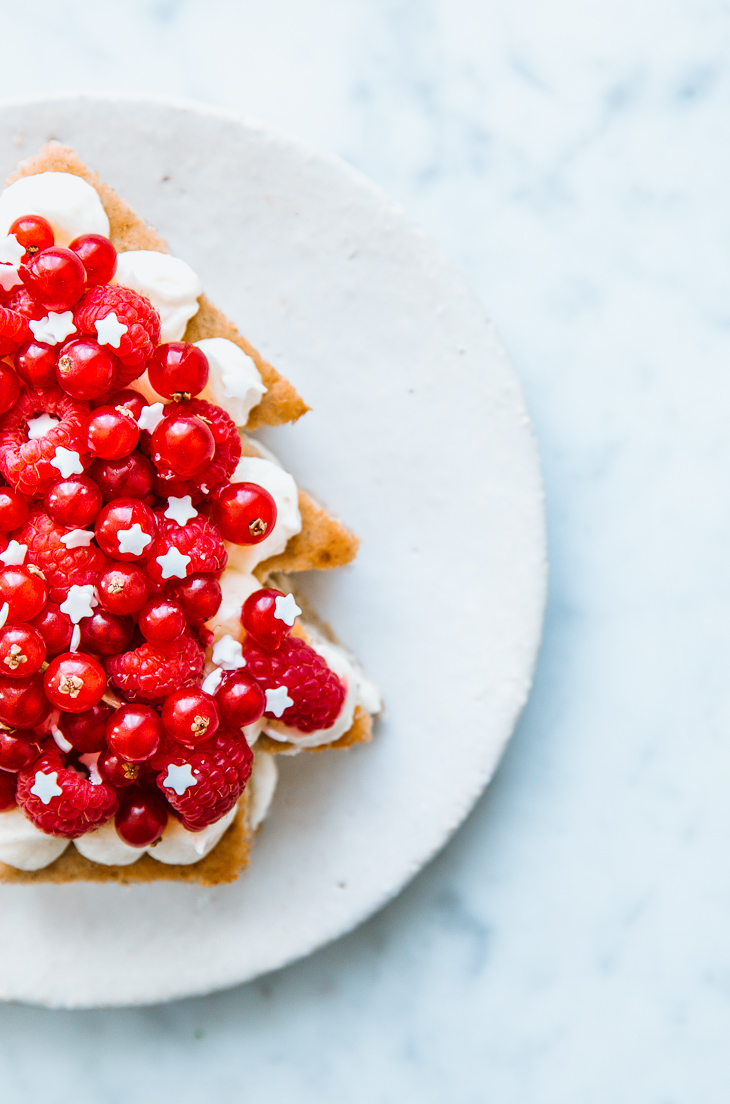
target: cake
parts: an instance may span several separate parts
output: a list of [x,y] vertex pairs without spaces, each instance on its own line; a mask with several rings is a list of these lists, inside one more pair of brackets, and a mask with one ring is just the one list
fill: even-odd
[[268,364],[206,296],[194,271],[70,150],[53,143],[20,166],[0,200],[0,612],[0,880],[22,882],[187,880],[211,885],[236,879],[247,862],[251,840],[266,814],[277,781],[276,756],[347,747],[369,740],[380,700],[376,689],[293,587],[290,573],[337,567],[355,558],[357,538],[309,497],[251,433],[260,427],[293,422],[309,409],[289,382]]

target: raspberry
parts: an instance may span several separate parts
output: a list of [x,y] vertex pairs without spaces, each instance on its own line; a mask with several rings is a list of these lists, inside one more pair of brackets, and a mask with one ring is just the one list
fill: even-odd
[[165,698],[175,689],[199,682],[204,668],[204,653],[196,641],[186,633],[169,644],[154,646],[146,643],[134,650],[115,656],[108,660],[107,667],[111,681],[128,701],[155,702]]
[[[156,783],[167,800],[180,817],[184,827],[190,831],[197,832],[220,819],[233,808],[243,792],[251,774],[253,754],[244,737],[236,730],[223,728],[217,732],[215,738],[195,751],[168,743],[165,755],[155,757],[155,765],[161,767]],[[170,766],[190,769],[182,772],[170,771]],[[194,784],[185,784],[185,775],[195,778]],[[185,786],[183,794],[176,792],[175,784],[179,790]]]
[[163,497],[171,496],[182,497],[189,494],[194,503],[198,503],[229,478],[241,457],[241,443],[235,424],[224,410],[204,400],[195,399],[191,401],[167,404],[165,408],[165,417],[172,418],[178,414],[198,417],[208,425],[215,441],[215,453],[209,465],[191,479],[183,479],[161,461],[157,462],[158,474],[155,480],[155,491]]
[[164,511],[157,511],[158,538],[150,555],[147,569],[151,578],[158,582],[162,580],[162,569],[156,558],[165,555],[173,545],[183,554],[190,557],[190,562],[187,566],[187,575],[201,572],[206,573],[218,573],[225,568],[228,557],[221,536],[215,527],[201,513],[182,527],[175,521],[164,516]]
[[0,307],[0,356],[5,356],[16,351],[22,345],[30,340],[31,334],[27,319],[20,313],[4,307]]
[[345,688],[337,676],[316,651],[299,638],[291,637],[283,641],[277,651],[264,650],[249,639],[242,649],[247,671],[265,691],[284,686],[293,702],[278,718],[274,712],[267,710],[265,716],[279,720],[284,724],[306,733],[328,728],[334,723],[342,707],[345,695]]
[[[29,767],[18,773],[17,802],[31,821],[46,834],[74,839],[106,823],[116,812],[118,800],[114,789],[106,783],[93,785],[85,775],[66,767],[60,754],[53,749],[46,752]],[[61,794],[53,792],[60,788]]]
[[16,290],[9,298],[6,305],[10,309],[22,315],[28,320],[39,320],[45,317],[48,313],[42,305],[38,303],[30,294],[27,289],[23,287]]
[[67,548],[60,539],[73,530],[57,524],[43,511],[35,509],[24,527],[14,535],[16,540],[27,546],[26,564],[34,564],[43,572],[48,588],[48,597],[53,602],[62,603],[72,585],[95,584],[99,573],[106,567],[107,559],[103,552],[93,544],[87,547]]
[[[13,409],[0,419],[0,471],[13,488],[30,497],[42,496],[59,478],[59,469],[51,464],[58,447],[77,452],[83,465],[87,466],[91,459],[86,452],[86,440],[89,405],[73,399],[56,386],[45,390],[23,388]],[[28,420],[44,413],[60,418],[59,423],[53,426],[40,438],[29,440],[27,436]]]
[[119,322],[128,326],[127,332],[121,336],[119,346],[111,350],[129,372],[119,374],[114,383],[116,389],[122,388],[142,373],[145,365],[152,355],[160,337],[160,321],[158,313],[147,298],[130,289],[117,286],[99,285],[87,292],[76,309],[74,320],[78,329],[83,333],[97,338],[96,322],[107,318],[110,313],[114,314]]

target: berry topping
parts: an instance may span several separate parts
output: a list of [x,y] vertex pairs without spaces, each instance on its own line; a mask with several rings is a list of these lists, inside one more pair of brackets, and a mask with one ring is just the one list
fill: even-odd
[[228,726],[236,728],[252,724],[263,715],[266,704],[266,700],[264,692],[255,680],[243,671],[234,671],[225,675],[216,693],[215,698],[218,705],[222,722]]
[[109,705],[100,702],[90,710],[79,713],[62,713],[58,722],[58,726],[66,740],[80,753],[97,753],[106,749],[106,726],[114,711]]
[[198,503],[228,479],[235,469],[241,454],[241,442],[235,425],[231,418],[219,407],[200,399],[194,399],[189,402],[171,403],[164,408],[166,419],[174,419],[179,415],[201,419],[208,427],[215,441],[215,453],[210,463],[192,478],[185,478],[179,475],[170,467],[166,467],[161,460],[155,461],[158,471],[155,490],[164,497],[172,496],[181,497],[189,495],[194,503]]
[[40,745],[32,732],[19,730],[12,732],[3,729],[0,733],[0,767],[2,771],[16,772],[28,766],[38,758],[41,753]]
[[66,613],[61,612],[59,605],[51,601],[47,601],[41,612],[31,619],[30,624],[39,631],[44,640],[48,656],[54,656],[69,649],[73,633],[73,624]]
[[16,805],[16,776],[13,774],[0,769],[0,812],[12,808]]
[[253,753],[240,733],[225,728],[219,730],[211,743],[192,751],[169,751],[158,775],[157,784],[170,804],[180,817],[184,827],[190,831],[199,831],[220,819],[234,807],[244,790],[250,776],[253,762]]
[[16,402],[20,393],[21,387],[20,382],[15,372],[5,362],[0,362],[0,415],[10,411]]
[[180,637],[186,626],[186,619],[181,607],[169,599],[163,597],[154,599],[146,604],[139,613],[138,626],[142,634],[150,644],[167,644]]
[[257,644],[266,649],[277,649],[283,641],[288,636],[297,616],[302,612],[291,595],[285,595],[281,592],[272,588],[267,588],[253,592],[246,600],[243,606],[241,617],[242,625]]
[[0,570],[0,607],[7,603],[8,609],[5,623],[27,622],[42,610],[47,598],[47,589],[42,573],[30,565],[9,565]]
[[243,650],[247,670],[265,691],[267,701],[266,716],[278,719],[284,724],[306,733],[331,727],[341,710],[345,695],[345,686],[316,651],[299,638],[290,636],[274,651],[262,648],[250,639],[245,644]]
[[222,596],[220,584],[212,576],[204,574],[191,574],[183,580],[173,581],[168,585],[169,592],[181,606],[185,615],[193,625],[199,625],[213,617],[220,607]]
[[[13,487],[29,497],[41,496],[59,477],[59,464],[65,463],[66,454],[72,453],[79,465],[79,457],[86,454],[87,406],[71,398],[60,389],[55,387],[44,390],[30,390],[23,388],[13,409],[0,419],[0,471]],[[43,414],[59,419],[42,436],[30,438],[28,432],[29,422]]]
[[7,725],[17,728],[33,728],[42,723],[51,712],[51,707],[44,691],[43,675],[39,670],[36,674],[23,679],[15,679],[5,675],[0,675],[0,721]]
[[95,460],[90,473],[98,485],[106,502],[116,498],[135,498],[144,499],[151,493],[154,477],[154,468],[150,461],[139,452],[135,451],[119,460]]
[[51,225],[43,216],[29,214],[16,219],[9,228],[9,234],[14,235],[19,244],[23,247],[25,253],[22,259],[27,262],[33,255],[54,245],[55,241],[54,233]]
[[133,414],[126,406],[115,407],[108,404],[94,410],[90,417],[88,427],[88,449],[97,456],[107,459],[117,460],[130,455],[138,443],[140,432]]
[[9,532],[25,524],[28,517],[28,505],[22,496],[6,487],[1,487],[0,492],[0,532]]
[[32,296],[48,310],[55,312],[63,312],[73,307],[80,300],[86,285],[86,274],[83,264],[77,255],[69,249],[55,245],[37,252],[25,265],[20,266],[19,274],[25,286]]
[[167,645],[153,645],[146,643],[134,650],[110,658],[107,662],[111,682],[129,701],[157,702],[165,698],[174,690],[198,681],[202,675],[204,664],[204,652],[192,637],[185,632],[181,637]]
[[158,791],[147,787],[133,786],[124,793],[120,807],[115,817],[115,827],[120,838],[131,847],[146,848],[160,839],[168,820],[168,805]]
[[34,299],[24,287],[18,287],[10,296],[6,304],[8,308],[21,314],[29,320],[41,320],[47,312],[43,306]]
[[208,425],[200,418],[179,413],[162,419],[152,434],[152,458],[158,469],[172,471],[175,475],[185,478],[193,476],[209,466],[215,454],[215,441]]
[[118,343],[112,346],[123,366],[135,374],[123,373],[129,378],[123,379],[117,378],[118,386],[123,386],[141,374],[159,341],[160,327],[159,315],[147,298],[127,288],[106,285],[92,288],[84,297],[76,312],[75,321],[80,332],[99,339],[99,324],[103,334],[109,327],[103,324],[113,315],[117,327],[126,326],[126,331],[118,336]]
[[[0,357],[13,353],[30,340],[31,334],[27,319],[20,313],[5,307],[0,307]],[[12,404],[4,409],[9,409]]]
[[218,729],[220,721],[219,710],[215,699],[201,690],[194,688],[182,688],[168,696],[163,706],[161,716],[163,726],[168,736],[179,743],[188,746],[194,746],[204,742],[212,737]]
[[123,759],[130,762],[141,762],[150,758],[158,748],[162,732],[162,728],[159,716],[152,708],[144,705],[123,705],[115,711],[107,723],[106,734],[107,743],[110,750]]
[[86,775],[64,766],[60,753],[48,751],[30,767],[18,774],[17,801],[31,821],[46,834],[74,839],[106,823],[114,814],[118,806],[118,800],[114,789],[104,782],[93,785]]
[[73,547],[74,542],[68,539],[74,530],[56,522],[46,513],[36,509],[31,515],[25,527],[19,531],[18,540],[27,545],[26,564],[32,564],[41,570],[46,580],[51,601],[62,603],[71,587],[83,587],[90,584],[95,584],[98,573],[106,565],[106,558],[101,550],[92,544]]
[[112,501],[102,510],[97,519],[95,531],[97,542],[108,555],[121,560],[134,560],[145,559],[149,556],[156,534],[155,517],[151,510],[139,500],[131,498],[120,498]]
[[84,712],[89,710],[100,701],[106,689],[106,677],[103,669],[97,660],[90,655],[82,653],[67,652],[53,659],[44,674],[44,686],[47,697],[56,708],[69,712]]
[[140,764],[127,761],[115,753],[108,750],[102,752],[97,762],[97,771],[104,780],[116,787],[124,787],[133,784],[138,778],[140,774]]
[[209,374],[209,366],[207,358],[201,349],[192,344],[183,342],[173,342],[158,347],[148,366],[148,377],[151,385],[156,393],[166,398],[179,402],[187,400],[200,393],[206,386]]
[[64,345],[60,353],[56,369],[57,380],[62,389],[73,398],[84,400],[91,400],[99,398],[107,392],[115,376],[115,362],[111,355],[95,341],[87,339],[76,339]]
[[[157,521],[158,538],[150,554],[148,570],[152,579],[159,580],[173,577],[184,578],[195,573],[217,573],[225,568],[228,557],[220,534],[204,515],[199,514],[184,526],[158,512]],[[166,558],[173,549],[186,559],[184,575],[168,570],[181,562],[173,558],[168,565]]]
[[149,583],[145,572],[134,563],[116,563],[100,574],[97,583],[100,600],[103,607],[113,614],[122,615],[134,613],[140,610],[146,603],[149,595]]
[[83,263],[86,274],[86,281],[87,287],[106,284],[113,278],[117,267],[117,254],[116,250],[110,241],[101,235],[95,234],[84,234],[70,242],[69,249],[77,255]]
[[224,538],[239,545],[255,545],[264,540],[272,531],[276,523],[277,511],[274,499],[263,487],[253,483],[230,483],[215,493],[213,500],[213,519]]
[[131,643],[134,633],[134,623],[130,617],[121,617],[102,609],[96,609],[91,616],[80,621],[80,646],[82,650],[97,655],[114,655],[125,651]]
[[31,388],[46,389],[56,385],[56,362],[57,356],[56,349],[50,345],[37,342],[33,339],[22,345],[14,355],[14,365],[19,378]]
[[83,528],[95,520],[102,507],[102,495],[96,483],[87,476],[75,476],[60,480],[47,491],[44,500],[45,511],[53,521],[62,526],[72,528]]
[[0,631],[0,672],[14,678],[24,678],[33,674],[40,669],[46,657],[46,647],[44,639],[38,630],[27,624],[6,624]]

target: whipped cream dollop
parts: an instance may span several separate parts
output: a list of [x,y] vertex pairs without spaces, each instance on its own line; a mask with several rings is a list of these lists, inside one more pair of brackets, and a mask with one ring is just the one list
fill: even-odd
[[68,840],[50,836],[44,833],[33,824],[19,807],[0,812],[0,861],[21,870],[34,871],[49,865],[63,853],[69,844]]
[[159,313],[161,322],[161,343],[182,340],[188,322],[199,310],[198,298],[203,292],[202,282],[192,268],[185,262],[168,254],[149,250],[134,250],[119,253],[114,283],[132,289],[146,296]]
[[224,338],[208,338],[195,343],[208,359],[210,371],[208,383],[199,397],[225,409],[236,425],[242,427],[246,426],[251,409],[258,404],[266,390],[255,362],[236,343]]
[[45,172],[21,178],[6,188],[0,196],[0,238],[5,237],[16,218],[28,214],[40,215],[48,220],[53,228],[56,244],[64,246],[81,234],[94,233],[108,237],[110,228],[108,218],[96,189],[80,177],[73,174],[61,172]]

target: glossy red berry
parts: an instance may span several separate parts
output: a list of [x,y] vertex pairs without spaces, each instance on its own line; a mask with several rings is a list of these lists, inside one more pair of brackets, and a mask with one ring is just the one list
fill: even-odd
[[224,539],[243,545],[255,545],[264,540],[274,528],[277,516],[276,504],[271,494],[259,485],[249,482],[229,483],[214,495],[212,517]]
[[194,746],[207,740],[214,735],[220,725],[220,716],[218,706],[215,699],[203,691],[195,688],[181,688],[168,696],[164,703],[161,716],[164,730],[176,741],[187,746]]
[[243,671],[236,671],[226,674],[215,696],[219,709],[222,723],[233,728],[240,728],[255,722],[263,715],[266,704],[265,694],[256,681]]
[[155,463],[165,465],[180,476],[191,477],[208,466],[215,453],[215,440],[209,427],[202,419],[194,415],[177,414],[171,417],[164,417],[157,426],[152,435],[152,458]]
[[271,588],[264,588],[251,594],[244,603],[241,615],[241,621],[248,634],[262,647],[269,649],[277,649],[290,632],[293,621],[287,607],[286,597],[281,591]]
[[189,576],[182,580],[174,580],[174,585],[169,590],[181,607],[185,615],[192,624],[199,625],[213,617],[220,607],[222,596],[220,584],[212,575],[198,573]]
[[158,748],[162,732],[162,728],[159,716],[152,708],[144,705],[128,704],[118,708],[108,722],[106,732],[108,748],[124,759],[131,762],[140,762],[150,758]]
[[135,564],[119,562],[113,565],[100,574],[97,584],[101,605],[111,613],[121,615],[135,613],[145,605],[149,596],[149,582],[144,571]]
[[142,634],[149,643],[154,645],[170,643],[180,637],[186,626],[186,619],[182,609],[173,601],[162,597],[154,599],[146,604],[139,613],[138,626]]
[[12,732],[5,730],[0,731],[0,770],[12,772],[16,772],[23,769],[32,763],[41,753],[40,745],[32,730],[16,730]]
[[22,261],[27,262],[33,255],[54,245],[55,241],[54,233],[51,224],[42,216],[29,214],[19,217],[11,224],[8,233],[15,236],[18,242],[26,251]]
[[140,432],[133,414],[125,407],[115,407],[108,404],[95,409],[89,418],[88,429],[88,450],[101,458],[115,460],[128,456],[135,448],[139,439]]
[[16,775],[4,771],[0,771],[0,811],[4,811],[13,807],[16,805]]
[[114,752],[107,749],[100,756],[97,762],[97,770],[103,779],[116,787],[126,787],[136,782],[140,774],[140,764],[127,761]]
[[23,496],[7,487],[1,487],[0,492],[0,532],[6,533],[25,525],[28,517],[28,505]]
[[7,622],[16,623],[29,621],[41,611],[46,602],[47,590],[45,582],[26,565],[6,566],[0,572],[0,609],[4,603],[8,604]]
[[143,409],[149,405],[142,395],[133,389],[129,388],[115,392],[108,400],[108,405],[115,407],[121,406],[128,410],[133,414],[135,421],[138,420]]
[[13,678],[25,678],[39,670],[46,658],[46,647],[44,639],[38,630],[27,624],[7,624],[0,629],[0,673]]
[[100,752],[106,749],[106,730],[107,724],[114,711],[112,707],[101,701],[90,710],[79,713],[62,713],[58,725],[66,740],[71,743],[75,750],[83,754]]
[[156,524],[154,515],[149,507],[137,499],[121,498],[112,501],[104,507],[97,519],[95,533],[97,542],[104,552],[117,559],[127,561],[146,559],[150,552],[156,535]]
[[61,388],[73,398],[83,400],[92,400],[100,397],[106,393],[112,383],[115,372],[115,361],[97,342],[90,338],[68,341],[60,351],[56,368],[56,378]]
[[33,389],[46,389],[55,385],[56,381],[56,365],[58,350],[52,346],[32,340],[27,342],[18,349],[14,356],[14,365],[19,378]]
[[158,346],[148,366],[148,378],[153,389],[161,396],[178,402],[188,400],[203,390],[207,383],[209,374],[209,366],[207,358],[201,349],[190,343],[182,342],[174,342]]
[[110,241],[101,235],[93,234],[85,234],[74,239],[69,245],[69,249],[77,255],[83,263],[86,274],[86,281],[87,287],[108,284],[115,274],[117,266],[117,254],[116,250]]
[[135,498],[144,499],[151,493],[154,477],[154,468],[150,461],[139,452],[135,451],[120,460],[95,460],[89,472],[100,487],[105,502],[118,498]]
[[6,413],[13,408],[20,394],[21,383],[15,371],[6,363],[0,361],[0,414]]
[[103,505],[102,495],[96,483],[86,475],[69,477],[60,480],[49,489],[44,498],[44,508],[48,515],[57,523],[70,528],[83,528],[96,519]]
[[54,707],[67,712],[86,712],[100,701],[106,689],[107,682],[105,672],[97,660],[90,655],[83,653],[67,652],[53,659],[46,670],[44,677],[44,687],[47,697]]
[[30,624],[39,631],[44,640],[48,656],[54,656],[69,649],[73,633],[73,625],[67,614],[61,612],[58,604],[48,601],[37,615],[31,619]]
[[149,846],[161,838],[168,819],[168,806],[159,791],[138,786],[134,786],[126,791],[115,817],[115,825],[117,833],[123,841],[132,847],[143,848]]
[[77,303],[85,291],[86,283],[86,273],[83,264],[77,255],[69,249],[54,245],[37,253],[25,264],[20,266],[19,275],[29,293],[49,311],[62,312],[69,310]]
[[25,679],[16,679],[0,674],[0,721],[15,728],[33,728],[42,723],[52,711],[44,690],[44,680],[41,671]]
[[83,651],[96,655],[113,655],[126,651],[134,634],[134,623],[130,617],[122,617],[98,607],[89,618],[83,618],[80,624],[80,645]]
[[27,320],[23,314],[0,305],[0,356],[5,356],[13,354],[30,340],[31,332]]

